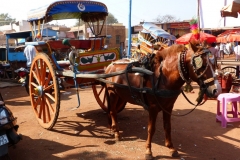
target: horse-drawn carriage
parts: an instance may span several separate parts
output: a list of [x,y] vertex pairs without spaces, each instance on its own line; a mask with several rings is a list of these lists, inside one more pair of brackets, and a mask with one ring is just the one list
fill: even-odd
[[[115,138],[119,140],[119,132],[116,114],[124,108],[127,102],[143,106],[149,113],[148,136],[146,150],[146,158],[152,158],[151,145],[151,140],[155,130],[156,117],[159,111],[163,111],[164,128],[166,135],[165,145],[170,149],[173,157],[179,155],[173,146],[171,138],[171,125],[170,120],[173,106],[178,96],[181,92],[181,88],[183,84],[191,79],[199,84],[201,92],[199,102],[203,99],[204,92],[210,97],[217,96],[219,92],[215,84],[214,73],[208,58],[208,54],[210,51],[203,47],[191,43],[188,50],[182,45],[176,45],[166,48],[162,51],[151,54],[138,61],[133,61],[130,59],[122,59],[118,49],[110,49],[104,48],[104,41],[105,37],[101,35],[101,28],[100,24],[104,25],[108,13],[107,8],[103,3],[91,1],[73,0],[55,2],[48,6],[31,11],[29,15],[28,20],[33,28],[32,35],[38,41],[27,43],[36,46],[37,54],[31,65],[29,79],[29,91],[32,107],[38,121],[41,126],[47,129],[52,129],[57,120],[60,108],[60,87],[63,81],[75,87],[77,91],[78,87],[85,85],[92,85],[92,89],[95,97],[100,107],[108,113],[110,118],[112,128],[115,134]],[[83,40],[67,40],[41,41],[41,25],[52,20],[67,19],[70,18],[80,19],[89,24],[94,37]],[[67,55],[68,59],[57,59],[59,54]],[[80,98],[77,92],[78,100],[80,106]]]
[[[107,7],[103,3],[91,1],[82,1],[58,1],[53,3],[48,6],[42,7],[35,10],[31,10],[28,15],[28,22],[30,23],[32,30],[32,36],[35,40],[35,42],[27,42],[26,45],[34,45],[37,51],[37,54],[32,63],[29,78],[29,91],[32,105],[37,118],[39,122],[44,128],[51,129],[54,125],[57,119],[60,106],[60,88],[66,84],[77,87],[85,85],[92,85],[93,92],[99,105],[106,111],[107,109],[104,103],[99,97],[105,92],[98,92],[94,78],[99,76],[104,72],[104,68],[114,60],[120,59],[121,56],[118,48],[109,49],[105,48],[105,42],[106,36],[102,36],[101,32],[108,13]],[[62,19],[80,19],[88,24],[94,36],[84,40],[75,39],[73,40],[65,40],[63,44],[61,40],[54,40],[42,41],[42,28],[44,24],[54,20],[60,20]],[[78,96],[79,103],[80,105],[80,100]],[[37,97],[43,97],[41,98],[35,98]]]
[[143,28],[138,34],[138,45],[137,49],[133,50],[133,58],[137,59],[141,56],[137,54],[139,54],[140,53],[145,55],[149,53],[153,53],[158,50],[162,47],[165,48],[174,43],[174,40],[176,40],[176,37],[172,35],[156,25],[152,23],[148,22],[144,22],[142,25],[142,29]]

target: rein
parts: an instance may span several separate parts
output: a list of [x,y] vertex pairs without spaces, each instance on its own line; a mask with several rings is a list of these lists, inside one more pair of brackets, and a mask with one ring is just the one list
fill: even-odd
[[[178,66],[180,77],[188,84],[192,83],[190,78],[186,79],[188,78],[184,78],[188,76],[188,74],[189,74],[187,69],[186,66],[185,62],[186,58],[187,50],[183,50],[178,56]],[[194,108],[195,110],[196,106],[200,106],[204,104],[206,101],[206,100],[202,102],[204,94],[207,88],[205,87],[200,87],[199,97],[197,99],[197,104],[192,103],[187,97],[183,91],[182,92],[183,95],[187,101],[191,104],[195,106],[195,108]],[[195,55],[192,55],[191,63],[194,69],[194,72],[197,74],[197,70],[202,67],[202,59],[194,54]],[[208,68],[210,63],[208,59],[209,59],[207,55],[207,65],[204,70],[199,76],[198,74],[197,77],[198,79],[201,78]],[[214,80],[214,78],[210,78],[202,82],[205,83],[203,84],[209,83]],[[203,54],[207,53],[207,51],[206,50]]]
[[[163,107],[162,106],[159,102],[157,98],[157,96],[160,97],[164,97],[168,98],[173,97],[177,97],[180,93],[181,91],[184,94],[182,90],[176,91],[166,90],[160,89],[162,90],[157,90],[158,84],[159,86],[159,81],[161,77],[162,74],[161,73],[157,79],[157,81],[154,86],[154,79],[152,74],[151,78],[152,88],[151,92],[153,95],[158,105],[162,110],[170,115],[177,116],[184,116],[189,114],[195,110],[199,103],[190,111],[184,114],[180,115],[173,114],[168,111]],[[145,102],[143,98],[141,99],[137,99],[138,96],[135,94],[134,94],[133,90],[136,90],[136,88],[131,86],[129,81],[128,72],[131,72],[131,68],[135,65],[132,63],[131,63],[125,68],[127,68],[125,73],[126,75],[126,76],[128,87],[132,96],[132,97],[135,101],[135,102],[144,107],[145,110],[148,110],[149,107],[148,106]],[[189,103],[194,105],[185,95],[184,96],[188,101]],[[149,58],[147,58],[147,60],[145,59],[149,64]],[[146,89],[144,93],[148,93],[146,91]],[[203,104],[202,102],[201,106]],[[119,83],[118,85],[120,85]]]

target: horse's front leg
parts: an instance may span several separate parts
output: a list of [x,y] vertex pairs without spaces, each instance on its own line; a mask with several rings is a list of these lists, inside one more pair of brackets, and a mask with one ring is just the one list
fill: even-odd
[[165,135],[165,146],[169,148],[170,149],[170,153],[172,157],[178,157],[179,155],[177,151],[173,146],[172,140],[171,137],[171,118],[172,108],[171,111],[170,110],[167,114],[164,110],[163,113],[163,124]]
[[149,108],[149,113],[148,128],[148,135],[146,143],[146,147],[145,158],[146,160],[150,160],[153,159],[152,155],[151,146],[151,142],[156,129],[156,120],[158,113],[158,111],[154,110],[150,110]]

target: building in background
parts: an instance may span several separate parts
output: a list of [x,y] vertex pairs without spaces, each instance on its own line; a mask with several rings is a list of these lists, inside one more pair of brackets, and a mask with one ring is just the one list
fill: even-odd
[[[101,31],[101,34],[98,36],[105,36],[107,35],[105,43],[110,48],[116,48],[120,47],[120,44],[125,42],[126,36],[126,31],[125,26],[124,26],[121,24],[110,24],[108,25],[104,25],[102,29],[100,27],[98,32],[96,27],[95,29],[94,27],[94,29],[96,33]],[[89,26],[84,24],[84,25],[77,27],[72,27],[71,30],[66,33],[70,35],[75,39],[87,39],[93,37],[95,37],[94,36],[91,29],[90,30]],[[95,27],[97,26],[93,26]]]

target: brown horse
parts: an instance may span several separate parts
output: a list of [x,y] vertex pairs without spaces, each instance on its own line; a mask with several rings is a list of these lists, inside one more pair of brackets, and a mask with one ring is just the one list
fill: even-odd
[[[156,119],[159,111],[163,111],[163,124],[165,135],[165,144],[170,150],[171,156],[175,157],[179,156],[177,150],[174,148],[171,137],[171,115],[174,104],[178,96],[181,92],[181,88],[185,82],[192,81],[197,82],[202,93],[201,95],[205,94],[209,97],[215,97],[221,92],[221,88],[217,80],[215,80],[215,75],[210,62],[209,63],[208,55],[210,51],[204,47],[198,44],[189,43],[189,49],[186,49],[184,45],[173,45],[160,51],[159,51],[148,58],[141,63],[135,62],[130,64],[130,60],[126,59],[119,60],[111,64],[106,68],[105,73],[108,74],[125,69],[129,71],[121,75],[107,78],[106,89],[108,96],[108,103],[109,113],[111,120],[111,127],[115,134],[115,139],[119,140],[120,138],[117,120],[117,112],[119,112],[119,108],[123,108],[127,102],[133,104],[142,105],[149,112],[148,129],[148,135],[146,143],[146,151],[145,155],[146,159],[152,159],[151,143],[155,130]],[[139,73],[133,73],[132,70],[142,65],[146,69],[152,71],[152,74],[148,73],[147,74]],[[200,101],[203,100],[201,96]]]

